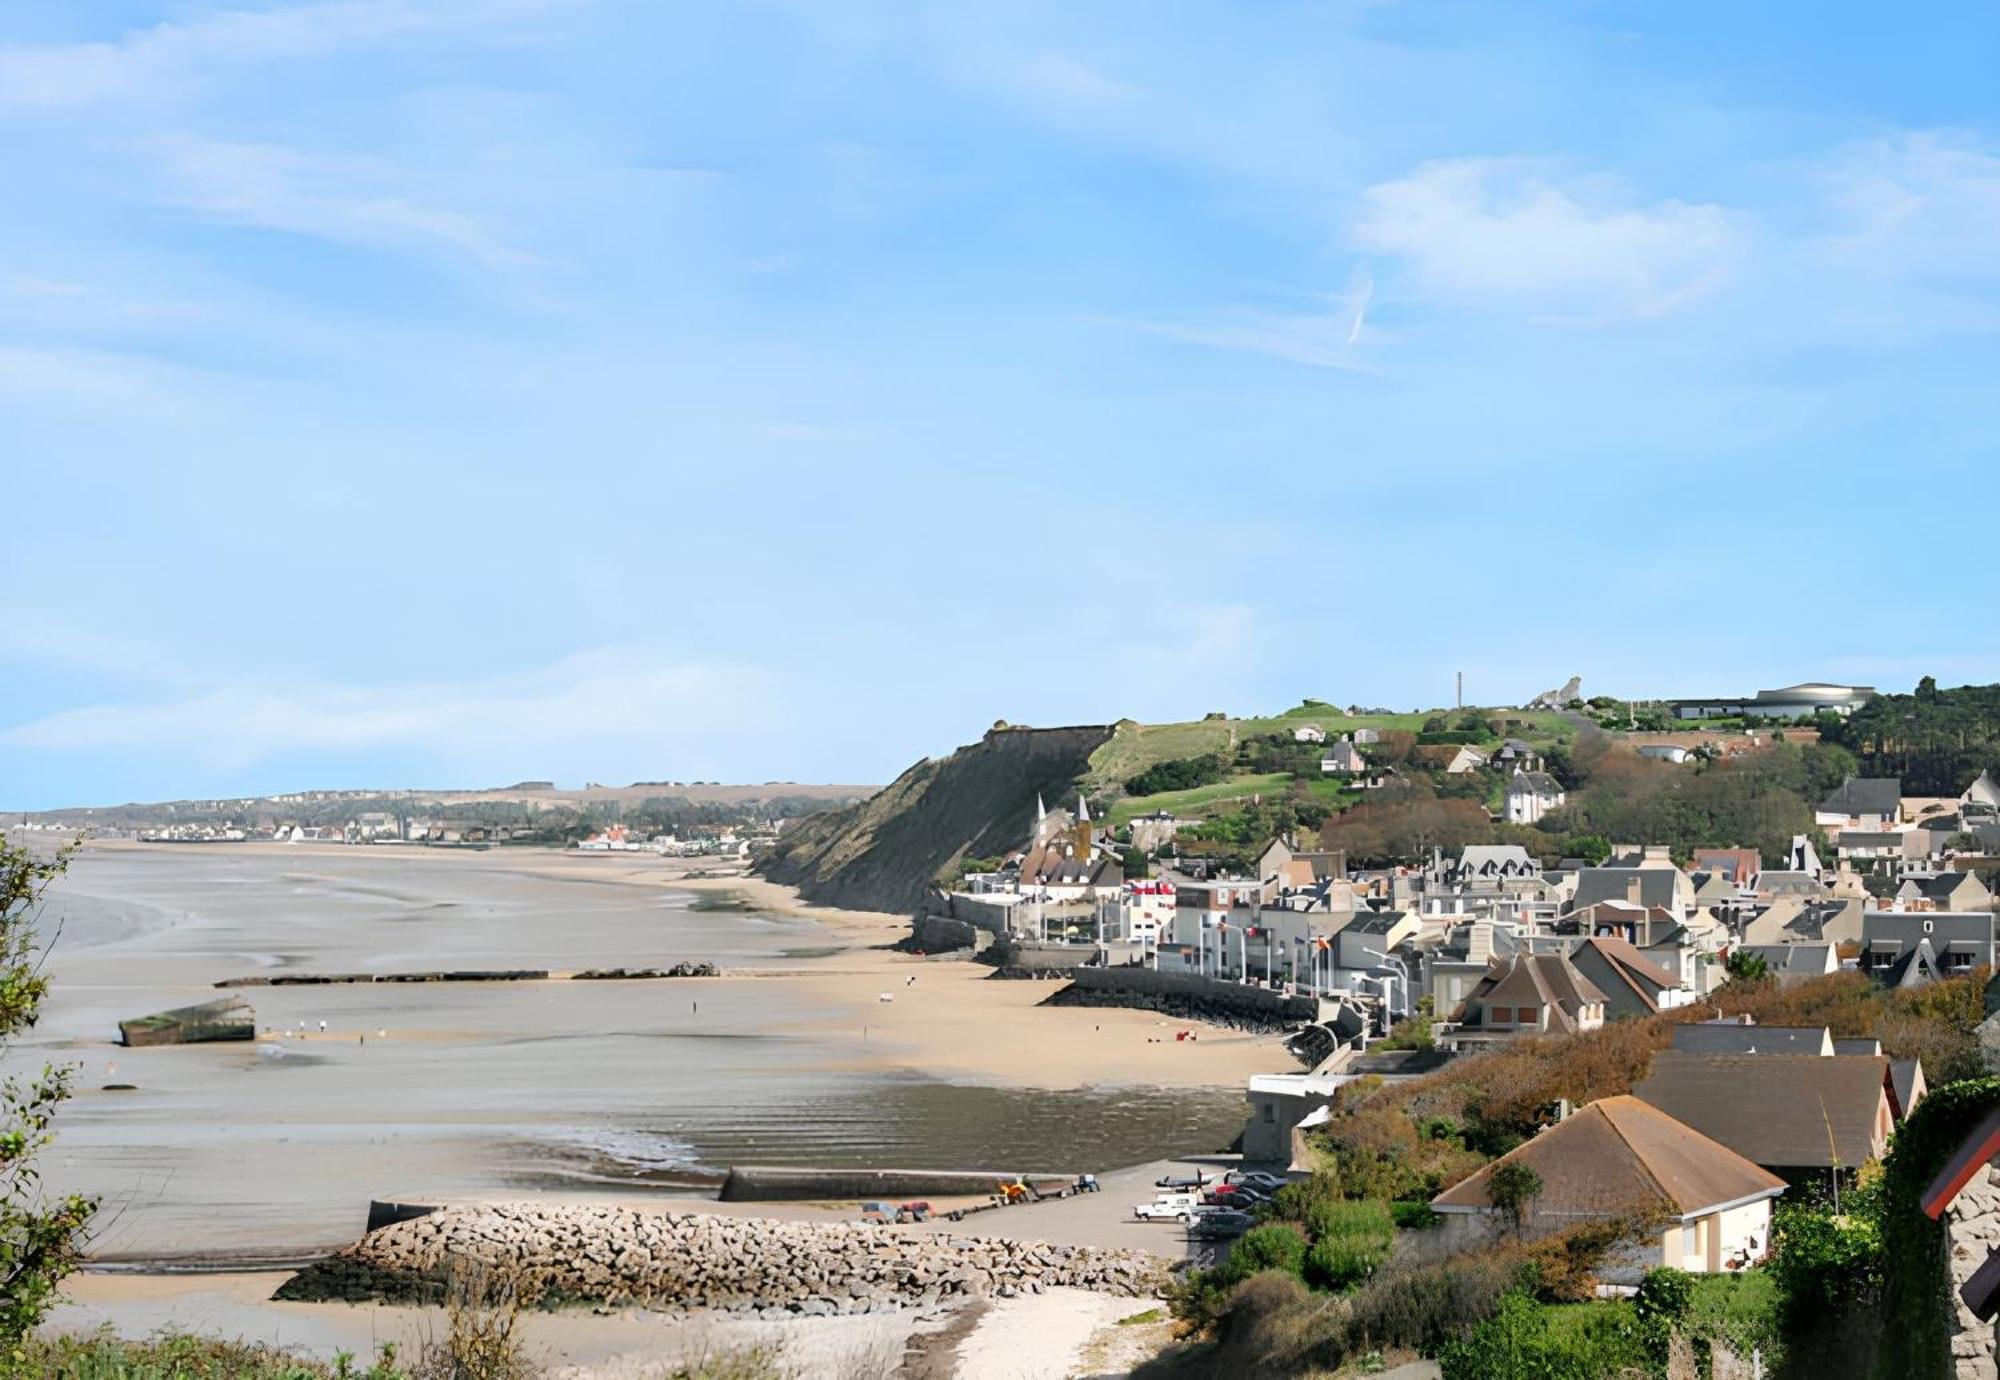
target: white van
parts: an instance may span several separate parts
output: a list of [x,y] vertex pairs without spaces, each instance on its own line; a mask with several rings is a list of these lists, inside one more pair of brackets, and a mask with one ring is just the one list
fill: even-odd
[[1191,1221],[1200,1205],[1199,1197],[1192,1193],[1162,1193],[1152,1203],[1134,1206],[1135,1217],[1141,1220],[1168,1220]]

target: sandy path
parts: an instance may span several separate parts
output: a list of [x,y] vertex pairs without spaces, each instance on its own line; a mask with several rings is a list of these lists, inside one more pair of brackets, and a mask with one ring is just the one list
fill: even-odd
[[1153,1303],[1067,1288],[1052,1288],[1041,1294],[999,1301],[959,1345],[954,1373],[958,1380],[1048,1380],[1094,1372],[1099,1362],[1093,1343],[1106,1329],[1116,1328],[1118,1320],[1157,1306]]

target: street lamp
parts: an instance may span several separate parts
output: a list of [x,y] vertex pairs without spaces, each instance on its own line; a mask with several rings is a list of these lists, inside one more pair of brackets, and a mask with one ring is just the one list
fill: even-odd
[[1403,961],[1381,951],[1372,949],[1361,949],[1364,955],[1377,958],[1387,965],[1392,965],[1401,982],[1404,999],[1404,1016],[1411,1014],[1410,991],[1410,981],[1407,968]]

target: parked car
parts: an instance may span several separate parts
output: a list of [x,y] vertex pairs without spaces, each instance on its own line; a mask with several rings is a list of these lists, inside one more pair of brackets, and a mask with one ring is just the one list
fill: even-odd
[[1233,1210],[1223,1209],[1204,1212],[1189,1225],[1189,1236],[1199,1239],[1213,1239],[1228,1238],[1240,1235],[1252,1225],[1254,1220],[1249,1214]]
[[1100,1191],[1101,1186],[1095,1174],[1085,1174],[1079,1175],[1072,1187],[1072,1191],[1076,1193],[1094,1193]]
[[924,1222],[928,1220],[934,1211],[929,1201],[919,1200],[904,1203],[899,1206],[896,1213],[896,1221]]
[[885,1225],[897,1220],[897,1210],[892,1204],[881,1201],[869,1201],[861,1204],[861,1216],[863,1221],[878,1225]]
[[1213,1206],[1246,1209],[1261,1200],[1254,1197],[1247,1191],[1228,1186],[1222,1186],[1202,1194],[1201,1202]]
[[1274,1193],[1280,1188],[1285,1186],[1288,1181],[1280,1176],[1260,1171],[1233,1171],[1226,1175],[1224,1181],[1229,1184],[1254,1188],[1269,1193]]
[[1150,1203],[1137,1205],[1134,1209],[1135,1215],[1139,1220],[1173,1220],[1188,1221],[1192,1219],[1199,1204],[1193,1194],[1163,1194]]

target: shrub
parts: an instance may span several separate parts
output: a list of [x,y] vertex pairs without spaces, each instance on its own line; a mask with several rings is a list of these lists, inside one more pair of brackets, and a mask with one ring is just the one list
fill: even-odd
[[1311,1287],[1330,1292],[1346,1292],[1371,1277],[1387,1255],[1387,1245],[1368,1238],[1341,1236],[1319,1240],[1308,1249],[1304,1264],[1304,1278]]
[[1396,1228],[1408,1230],[1424,1230],[1436,1225],[1442,1218],[1426,1201],[1397,1201],[1390,1205],[1392,1219]]
[[1202,757],[1170,760],[1154,764],[1124,782],[1125,790],[1132,796],[1144,796],[1169,791],[1188,789],[1221,781],[1228,772],[1229,765],[1221,755],[1212,754]]
[[1488,1180],[1488,1195],[1494,1206],[1508,1213],[1518,1227],[1524,1224],[1531,1201],[1541,1193],[1544,1185],[1540,1176],[1532,1167],[1518,1160],[1503,1163],[1495,1167]]
[[343,1356],[332,1366],[267,1346],[168,1333],[143,1341],[128,1341],[103,1333],[93,1335],[26,1339],[0,1367],[0,1374],[46,1380],[331,1380],[334,1376],[355,1380],[409,1380],[405,1372],[395,1367],[395,1347],[387,1344],[377,1362],[366,1370],[354,1370],[351,1359]]
[[1307,1248],[1306,1238],[1294,1223],[1273,1222],[1252,1228],[1237,1239],[1223,1267],[1239,1281],[1253,1274],[1275,1269],[1295,1276],[1300,1275]]
[[1446,1346],[1439,1357],[1443,1380],[1514,1380],[1531,1376],[1538,1380],[1603,1380],[1607,1377],[1650,1374],[1653,1360],[1634,1308],[1628,1303],[1593,1303],[1554,1307],[1537,1303],[1521,1293],[1503,1298],[1497,1313],[1474,1329],[1470,1338]]

